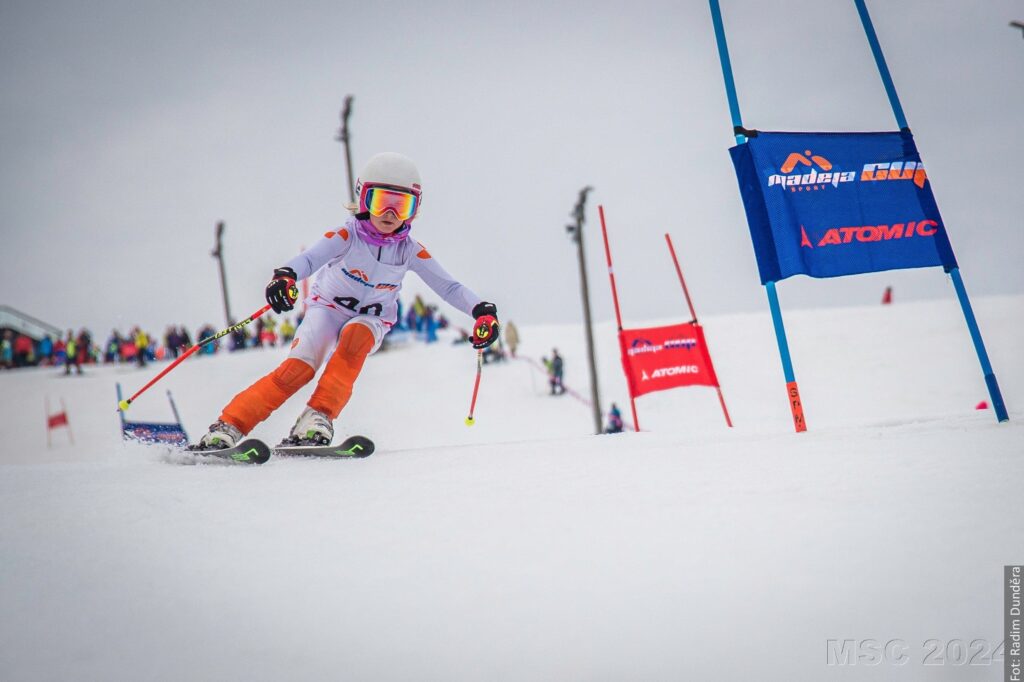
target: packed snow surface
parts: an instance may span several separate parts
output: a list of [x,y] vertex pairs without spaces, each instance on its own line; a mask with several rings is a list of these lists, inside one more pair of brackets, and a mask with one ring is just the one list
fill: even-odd
[[[653,680],[1002,679],[1001,659],[925,666],[926,640],[1000,643],[1003,564],[1024,563],[1024,296],[984,298],[974,303],[1012,419],[1004,424],[975,405],[989,398],[956,300],[861,308],[786,312],[791,347],[810,431],[794,434],[769,315],[707,317],[705,331],[735,427],[727,429],[713,389],[689,388],[639,398],[640,433],[594,436],[591,411],[575,397],[549,397],[545,379],[525,358],[484,368],[474,428],[464,426],[475,370],[475,355],[466,345],[408,343],[370,358],[337,429],[374,437],[379,451],[365,461],[273,460],[263,466],[189,465],[192,459],[120,441],[114,384],[132,393],[162,367],[89,367],[81,378],[43,369],[0,372],[2,442],[0,456],[0,680]],[[287,351],[275,349],[188,360],[129,410],[134,419],[169,419],[165,389],[171,389],[190,437],[197,438],[233,394],[276,366]],[[521,328],[520,355],[536,360],[556,346],[567,359],[566,383],[588,397],[583,332],[578,326]],[[906,663],[829,665],[829,640],[904,640]],[[630,413],[612,324],[597,327],[601,397]],[[253,433],[273,443],[285,434],[310,393],[307,387]],[[61,429],[48,449],[43,411],[46,398],[67,405],[75,446]]]

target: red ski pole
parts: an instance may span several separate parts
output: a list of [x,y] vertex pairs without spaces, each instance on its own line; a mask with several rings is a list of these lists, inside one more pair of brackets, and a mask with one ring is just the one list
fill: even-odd
[[477,318],[473,332],[473,344],[477,349],[477,370],[469,413],[465,421],[466,426],[474,426],[474,413],[482,370],[484,347],[495,341],[499,333],[499,326],[496,318],[488,313]]
[[[271,305],[267,304],[244,320],[202,340],[188,349],[178,358],[129,398],[119,402],[119,409],[124,412],[134,400],[182,362],[201,348],[217,339],[240,329],[271,309]],[[144,352],[140,348],[138,352]]]
[[479,349],[477,357],[477,369],[469,414],[464,422],[468,426],[473,426],[475,422],[474,417],[474,413],[482,370],[483,358],[483,349]]

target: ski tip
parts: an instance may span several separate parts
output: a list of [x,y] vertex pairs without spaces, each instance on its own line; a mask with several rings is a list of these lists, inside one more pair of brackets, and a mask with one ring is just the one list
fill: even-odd
[[465,421],[465,425],[468,427],[472,427],[475,423],[475,421],[474,417],[470,416],[468,416]]
[[266,444],[259,440],[255,439],[248,439],[241,442],[234,450],[238,451],[230,456],[231,459],[239,462],[257,464],[262,464],[268,461],[271,456],[271,449]]

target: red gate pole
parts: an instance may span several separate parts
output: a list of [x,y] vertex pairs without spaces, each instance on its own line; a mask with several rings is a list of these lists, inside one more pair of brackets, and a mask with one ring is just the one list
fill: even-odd
[[[688,305],[691,312],[693,324],[698,324],[697,316],[682,273],[670,235],[666,232],[665,238]],[[726,405],[721,387],[716,383],[716,389],[726,422],[729,428],[733,427]],[[710,351],[705,340],[704,349],[709,361],[713,368],[713,362],[711,362]]]
[[[622,346],[622,335],[623,329],[621,316],[609,244],[608,239],[603,205],[598,206],[607,263],[616,316],[620,350],[620,355],[624,356],[624,350]],[[631,407],[634,425],[636,432],[640,431],[635,401],[631,386],[629,388]],[[629,385],[629,378],[627,375],[627,385]]]
[[729,414],[727,410],[722,391],[720,386],[716,386],[716,390],[718,395],[725,419],[728,427],[731,428],[733,427]]
[[691,312],[691,322],[697,323],[697,316],[680,267],[676,255],[670,236],[666,232],[665,237],[681,284],[686,301]]

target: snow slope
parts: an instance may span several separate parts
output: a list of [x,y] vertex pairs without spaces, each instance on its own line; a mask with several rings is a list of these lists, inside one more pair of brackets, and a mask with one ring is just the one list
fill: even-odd
[[[736,428],[727,430],[711,389],[676,390],[639,399],[641,433],[593,437],[589,410],[571,397],[547,397],[544,379],[524,360],[485,368],[475,428],[463,426],[476,365],[466,345],[407,346],[370,358],[338,430],[371,434],[380,449],[371,459],[341,462],[274,460],[261,467],[180,466],[181,458],[119,442],[114,381],[131,392],[158,370],[102,367],[75,378],[40,369],[1,373],[0,532],[0,680],[321,680],[1001,679],[1001,664],[924,666],[925,640],[1001,640],[1002,565],[1023,562],[1024,384],[1024,296],[979,299],[976,310],[1012,416],[1006,425],[973,406],[988,396],[955,300],[873,308],[790,311],[785,319],[811,431],[793,435],[768,314],[706,318],[706,333]],[[197,437],[231,395],[282,360],[282,350],[189,360],[131,408],[135,419],[168,417],[164,388],[171,388],[191,436]],[[586,397],[583,334],[578,327],[521,327],[522,353],[537,358],[556,345],[567,359],[567,383]],[[828,639],[905,640],[907,664],[827,666]],[[611,324],[597,330],[602,396],[629,411]],[[44,395],[67,403],[77,446],[46,448],[42,414]],[[295,398],[256,431],[271,442],[286,432],[309,392]]]

